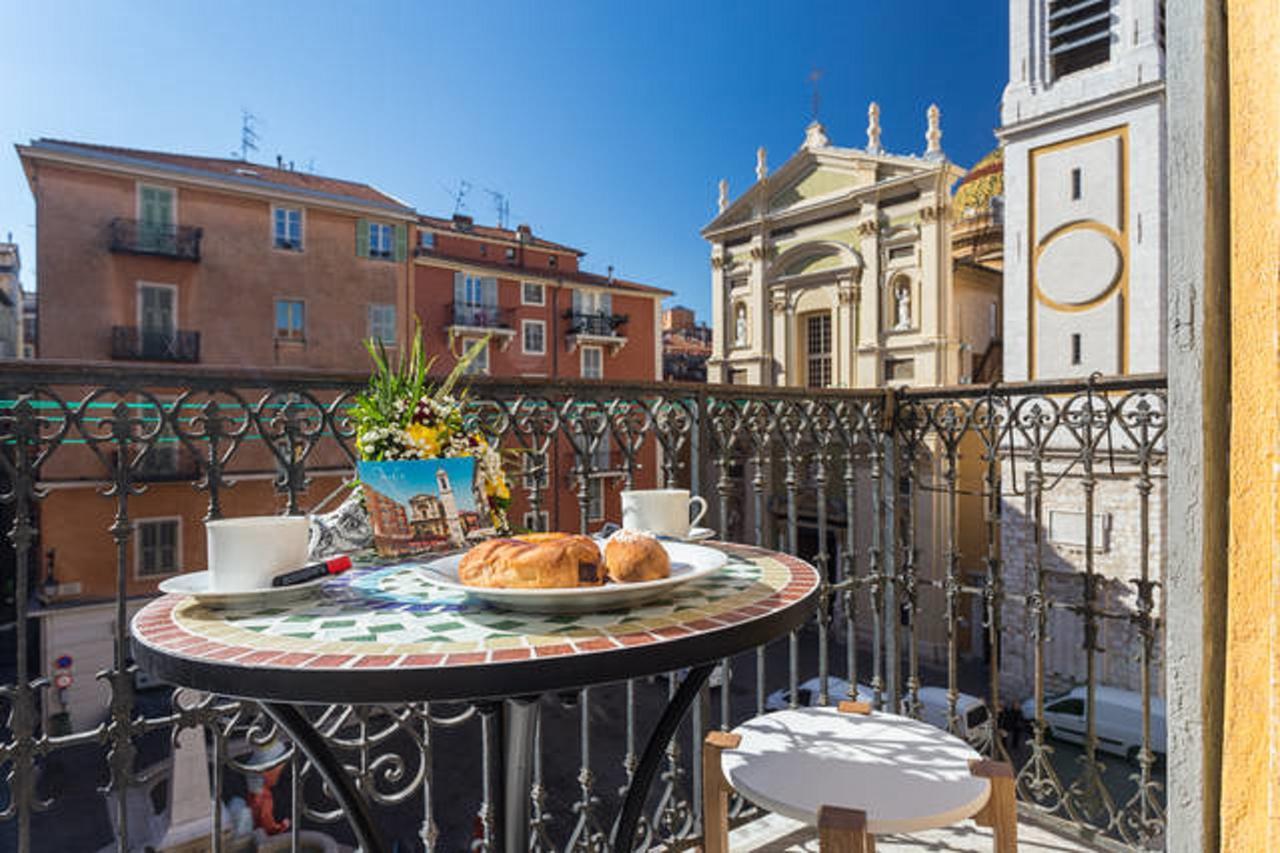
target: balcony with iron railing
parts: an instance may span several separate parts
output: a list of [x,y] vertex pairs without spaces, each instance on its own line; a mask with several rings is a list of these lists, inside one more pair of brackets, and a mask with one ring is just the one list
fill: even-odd
[[[639,383],[617,384],[476,379],[466,413],[502,447],[538,452],[566,448],[566,478],[593,477],[599,441],[610,446],[615,490],[644,476],[706,496],[722,539],[788,551],[811,562],[821,574],[820,602],[813,621],[781,640],[723,662],[723,681],[703,691],[667,749],[633,844],[612,846],[608,831],[642,739],[682,674],[541,697],[542,721],[525,759],[533,761],[522,850],[689,849],[701,844],[699,745],[705,732],[795,702],[833,703],[863,683],[881,707],[938,713],[926,688],[941,687],[943,724],[960,731],[959,699],[967,693],[987,703],[989,721],[970,732],[979,751],[1014,763],[1022,818],[1102,844],[1150,847],[1164,843],[1163,572],[1165,390],[1163,376],[1112,380],[860,391]],[[156,840],[158,803],[173,789],[174,743],[208,757],[217,839],[227,850],[244,841],[222,810],[263,769],[282,768],[276,815],[289,817],[288,842],[303,850],[323,836],[352,842],[341,810],[311,763],[252,702],[137,686],[124,618],[102,640],[108,661],[100,721],[57,736],[42,721],[60,699],[32,653],[48,614],[30,599],[44,572],[36,543],[60,491],[58,460],[97,449],[104,465],[81,507],[77,535],[97,540],[123,615],[130,587],[131,521],[146,498],[186,506],[191,524],[222,515],[254,475],[247,457],[274,459],[265,472],[286,512],[324,508],[317,467],[355,458],[344,409],[365,378],[151,366],[124,374],[90,364],[8,363],[0,373],[0,475],[10,564],[18,567],[4,636],[7,727],[0,731],[0,760],[7,769],[0,829],[7,850],[137,849]],[[467,703],[430,702],[403,706],[314,707],[308,713],[376,807],[379,823],[401,849],[488,849],[490,807],[488,717]],[[1096,733],[1099,687],[1130,691],[1142,722],[1135,743],[1119,750]],[[198,470],[184,483],[148,483],[139,452],[153,444],[176,442],[191,452]],[[1080,684],[1085,725],[1077,738],[1045,713],[1053,695]],[[546,508],[563,478],[520,478],[510,477],[532,509]],[[734,800],[731,820],[754,827],[762,812]],[[1030,702],[1026,736],[1005,708]],[[589,492],[576,488],[584,520]]]
[[133,326],[113,326],[111,340],[111,358],[117,360],[159,361],[192,363],[200,360],[200,332],[192,330],[154,330]]
[[116,218],[110,224],[109,249],[114,252],[159,256],[188,261],[199,261],[203,229],[195,226],[175,225],[159,225],[134,219]]

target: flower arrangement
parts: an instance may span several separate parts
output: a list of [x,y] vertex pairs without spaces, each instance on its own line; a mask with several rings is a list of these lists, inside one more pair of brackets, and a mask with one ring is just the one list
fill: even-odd
[[420,325],[415,331],[410,348],[393,365],[381,340],[364,342],[375,365],[367,389],[355,398],[348,412],[356,431],[356,449],[362,461],[398,461],[464,457],[475,458],[475,485],[478,499],[482,494],[492,522],[499,531],[506,531],[511,495],[501,453],[478,426],[467,424],[464,412],[468,391],[458,385],[462,375],[487,344],[484,339],[469,347],[445,379],[435,384],[428,374],[434,360],[424,358]]

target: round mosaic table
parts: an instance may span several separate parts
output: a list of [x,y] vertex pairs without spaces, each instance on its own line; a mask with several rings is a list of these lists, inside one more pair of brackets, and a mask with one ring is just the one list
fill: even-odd
[[[473,700],[489,724],[507,700],[524,696],[526,713],[513,713],[510,723],[531,731],[528,697],[690,668],[647,743],[614,827],[614,838],[632,838],[644,799],[666,746],[718,660],[776,639],[803,625],[814,609],[819,581],[814,567],[788,555],[745,546],[711,543],[729,556],[729,563],[718,573],[679,587],[670,596],[642,606],[596,614],[542,615],[505,611],[431,584],[412,560],[386,564],[369,554],[307,598],[232,609],[214,609],[181,595],[165,595],[139,611],[132,623],[135,659],[151,676],[180,686],[258,701],[314,763],[342,804],[364,851],[383,850],[368,805],[298,706],[308,704],[385,704],[446,700]],[[507,778],[485,794],[487,803],[497,803],[493,849],[517,848],[524,829],[502,805],[505,791],[526,790],[527,760],[503,760],[501,719],[485,726],[495,779]],[[510,739],[525,742],[519,730]]]

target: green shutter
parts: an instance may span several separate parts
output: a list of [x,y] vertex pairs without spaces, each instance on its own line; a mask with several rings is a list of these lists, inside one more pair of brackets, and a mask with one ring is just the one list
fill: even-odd
[[397,224],[395,227],[395,261],[404,261],[407,255],[407,226],[403,224]]
[[356,231],[356,255],[359,257],[369,257],[369,225],[368,220],[362,218],[357,220]]

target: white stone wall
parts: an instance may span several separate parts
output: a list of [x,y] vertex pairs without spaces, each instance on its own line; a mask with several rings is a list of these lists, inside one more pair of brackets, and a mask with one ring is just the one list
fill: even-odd
[[[1137,613],[1141,552],[1147,549],[1149,578],[1163,582],[1165,563],[1165,482],[1155,479],[1149,501],[1147,539],[1142,540],[1140,502],[1136,474],[1131,469],[1098,475],[1094,498],[1095,529],[1104,534],[1095,544],[1093,570],[1097,578],[1097,606],[1118,618],[1099,618],[1098,646],[1105,651],[1095,655],[1097,683],[1140,691],[1143,668],[1138,655],[1141,636],[1127,617]],[[1036,587],[1033,511],[1028,499],[1009,496],[1002,503],[1001,552],[1006,598],[1002,611],[1001,688],[1020,701],[1034,690],[1034,620],[1026,605],[1014,598],[1030,594]],[[1047,597],[1058,605],[1078,605],[1084,601],[1085,551],[1076,535],[1060,536],[1052,542],[1054,534],[1080,532],[1052,522],[1053,513],[1083,516],[1085,491],[1077,472],[1067,474],[1044,493],[1041,528]],[[1049,696],[1086,681],[1085,626],[1084,614],[1061,607],[1050,608],[1045,649],[1045,686]],[[1163,644],[1159,634],[1153,647],[1152,685],[1155,695],[1163,695],[1161,652]],[[1007,495],[1013,482],[1013,472],[1007,463],[1001,473]],[[1163,616],[1163,605],[1158,588],[1153,592],[1154,616]],[[1050,483],[1062,471],[1049,469]],[[1019,464],[1019,484],[1026,466]]]

